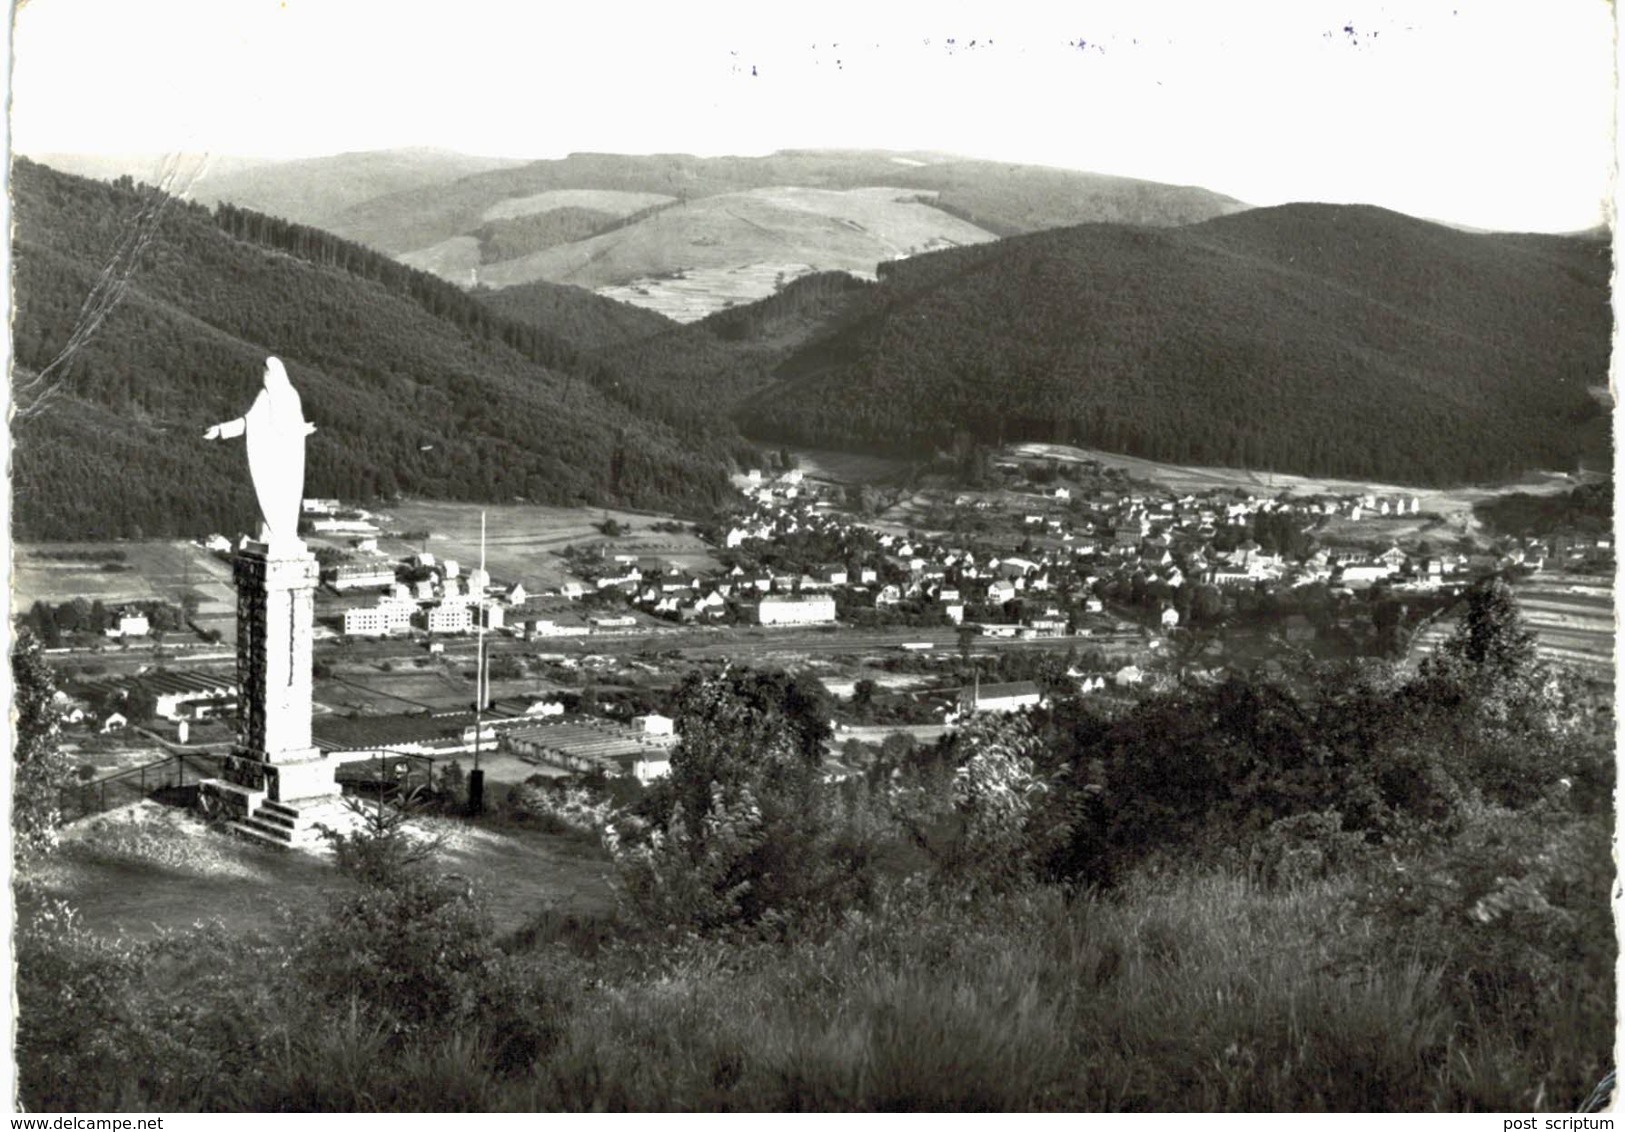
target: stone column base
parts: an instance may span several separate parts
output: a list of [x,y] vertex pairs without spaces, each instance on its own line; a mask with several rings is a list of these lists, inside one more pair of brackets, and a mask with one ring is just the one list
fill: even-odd
[[312,747],[308,757],[289,761],[284,758],[270,768],[272,778],[269,785],[269,796],[272,800],[284,803],[338,797],[342,791],[336,780],[337,762],[321,755]]
[[261,791],[272,801],[284,802],[340,796],[341,789],[335,778],[339,762],[321,754],[317,748],[311,747],[303,750],[280,752],[274,762],[253,753],[240,750],[229,759],[223,776],[226,780],[248,790]]

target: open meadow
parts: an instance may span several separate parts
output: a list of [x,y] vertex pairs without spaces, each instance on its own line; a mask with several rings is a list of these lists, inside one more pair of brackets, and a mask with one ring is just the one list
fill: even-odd
[[[806,271],[847,271],[872,280],[878,263],[934,249],[984,243],[994,238],[991,233],[932,206],[933,193],[901,188],[871,187],[844,191],[784,186],[720,194],[663,209],[627,225],[584,239],[480,267],[479,282],[498,288],[539,280],[570,283],[689,322],[731,302],[748,302],[771,295],[780,269],[788,279]],[[651,282],[701,274],[719,286],[690,292],[691,306],[676,306],[652,288]],[[732,271],[746,272],[766,285],[744,293],[722,286]]]
[[[494,582],[520,582],[531,592],[555,588],[572,576],[559,554],[568,546],[604,545],[608,552],[658,557],[687,568],[705,568],[716,563],[706,544],[690,532],[653,531],[654,524],[672,521],[666,516],[599,508],[566,508],[524,504],[494,505],[419,501],[395,504],[377,513],[377,520],[387,533],[428,531],[427,541],[407,541],[397,537],[380,537],[379,550],[398,558],[426,550],[440,559],[455,559],[465,572],[480,562],[481,512],[486,515],[486,564]],[[613,520],[625,534],[607,538],[599,528],[607,520]]]
[[1471,535],[1479,529],[1471,511],[1475,503],[1513,492],[1556,494],[1572,491],[1583,480],[1558,472],[1532,473],[1516,484],[1433,488],[1327,477],[1317,477],[1234,468],[1184,466],[1163,463],[1086,448],[1042,443],[1024,443],[1011,446],[1007,451],[1016,456],[1065,462],[1091,461],[1109,468],[1118,468],[1137,479],[1155,482],[1176,491],[1238,490],[1259,495],[1375,495],[1381,497],[1417,497],[1421,512],[1438,515],[1463,535]]
[[[177,604],[188,591],[197,596],[201,615],[232,613],[236,606],[230,566],[194,543],[178,540],[119,541],[104,543],[13,543],[12,599],[14,608],[25,610],[36,601],[58,604],[81,597],[111,606],[121,602],[162,600]],[[56,556],[60,555],[93,555],[103,552],[123,556],[109,562]]]

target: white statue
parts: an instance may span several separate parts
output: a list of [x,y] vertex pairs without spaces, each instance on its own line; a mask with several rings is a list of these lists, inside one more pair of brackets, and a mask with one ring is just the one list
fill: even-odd
[[263,386],[248,412],[242,417],[210,427],[203,436],[208,440],[232,438],[246,434],[246,446],[251,476],[262,517],[260,539],[270,547],[299,547],[297,528],[303,490],[305,437],[315,430],[315,425],[303,419],[300,395],[292,386],[282,363],[275,357],[267,358]]

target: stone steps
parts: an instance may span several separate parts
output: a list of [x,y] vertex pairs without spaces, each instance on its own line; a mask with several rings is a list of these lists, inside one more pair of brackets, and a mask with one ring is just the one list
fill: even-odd
[[291,816],[270,810],[263,802],[260,807],[256,808],[247,820],[266,826],[286,830],[290,835],[297,832],[299,823],[297,816]]
[[319,846],[323,840],[318,824],[344,824],[335,820],[332,798],[311,799],[308,804],[302,806],[261,798],[249,806],[245,815],[227,822],[227,828],[258,843],[284,848],[307,848]]
[[235,819],[226,823],[226,828],[236,835],[257,843],[280,849],[290,849],[294,847],[291,836],[283,836],[266,830],[251,819]]

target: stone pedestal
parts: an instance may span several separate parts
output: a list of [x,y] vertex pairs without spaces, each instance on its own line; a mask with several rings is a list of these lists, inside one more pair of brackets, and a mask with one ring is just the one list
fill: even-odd
[[312,667],[314,594],[319,575],[317,562],[300,541],[276,545],[249,543],[234,559],[234,575],[238,593],[237,660],[239,691],[239,737],[225,775],[229,781],[252,791],[263,791],[272,802],[284,802],[331,797],[339,793],[332,764],[311,743]]

